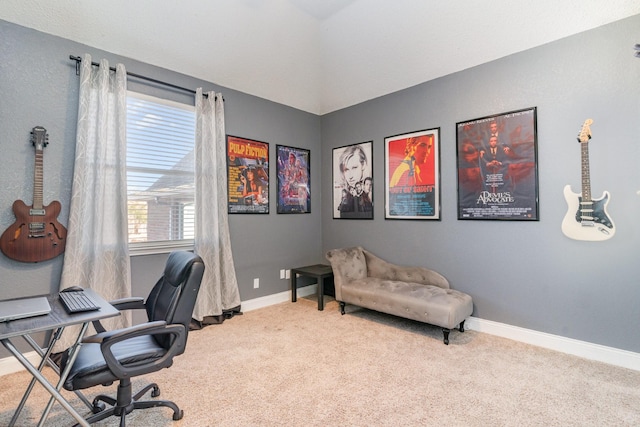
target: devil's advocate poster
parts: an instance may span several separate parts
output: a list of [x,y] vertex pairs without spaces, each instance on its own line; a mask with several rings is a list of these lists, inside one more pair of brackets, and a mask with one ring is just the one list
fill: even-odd
[[458,219],[539,220],[538,208],[537,142],[536,127],[536,107],[456,123],[457,135],[458,201]]

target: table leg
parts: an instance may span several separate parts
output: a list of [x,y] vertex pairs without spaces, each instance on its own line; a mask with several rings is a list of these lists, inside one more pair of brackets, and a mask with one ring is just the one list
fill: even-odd
[[323,312],[324,308],[324,278],[318,277],[317,280],[317,288],[318,310]]
[[11,353],[52,396],[54,398],[76,419],[81,426],[86,427],[91,427],[82,416],[77,412],[74,409],[69,403],[47,380],[16,348],[9,339],[2,339],[2,343]]
[[[61,373],[59,367],[49,358],[56,343],[60,338],[65,327],[60,327],[59,332],[52,334],[52,340],[48,348],[46,354],[40,347],[29,335],[24,335],[23,337],[40,356],[42,358],[41,365],[38,370],[42,372],[43,365],[45,361],[59,377]],[[36,382],[35,378],[32,378],[30,385],[24,395],[23,400],[14,414],[12,421],[9,425],[9,427],[13,427],[21,410],[26,402],[33,386]],[[75,390],[74,392],[79,399],[86,405],[88,409],[93,410],[93,404],[82,394],[80,390]],[[68,376],[68,372],[64,377]]]
[[[47,363],[55,370],[55,364],[51,363],[49,359],[55,343],[60,337],[65,327],[60,327],[53,333],[50,344],[44,353],[41,347],[28,335],[22,336],[27,342],[38,354],[42,358],[37,369],[41,373]],[[36,378],[33,376],[9,424],[9,427],[13,427],[17,421],[21,412],[25,405],[36,382]],[[55,373],[59,374],[58,369]]]
[[[77,357],[81,344],[81,342],[89,326],[89,322],[85,322],[82,326],[77,338],[70,351],[69,359],[66,364],[64,371],[60,373],[60,378],[56,387],[58,391],[61,389],[72,367],[74,362]],[[49,400],[49,401],[41,417],[38,427],[42,427],[53,405],[54,401],[53,395]]]
[[290,279],[292,296],[292,302],[296,302],[297,300],[297,275],[295,272],[291,271],[291,275]]

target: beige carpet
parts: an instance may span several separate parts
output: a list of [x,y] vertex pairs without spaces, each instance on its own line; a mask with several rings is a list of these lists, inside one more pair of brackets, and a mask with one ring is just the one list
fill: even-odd
[[[340,316],[336,302],[330,299],[324,311],[318,312],[314,298],[300,298],[297,303],[284,303],[246,313],[225,322],[191,333],[185,355],[176,359],[173,367],[146,377],[160,383],[163,398],[174,400],[185,412],[184,418],[178,422],[171,421],[171,411],[163,407],[138,411],[127,418],[130,426],[430,426],[640,426],[640,372],[611,366],[473,331],[452,332],[450,346],[444,346],[439,328],[348,306],[346,315]],[[0,426],[7,424],[29,378],[25,372],[0,378]],[[35,425],[46,400],[45,391],[38,385],[19,421],[20,426]],[[73,420],[57,403],[47,422],[48,427],[73,425]],[[83,405],[70,393],[64,392],[78,409]],[[117,419],[113,419],[98,426],[118,426]],[[141,386],[145,381],[137,379],[134,385]]]

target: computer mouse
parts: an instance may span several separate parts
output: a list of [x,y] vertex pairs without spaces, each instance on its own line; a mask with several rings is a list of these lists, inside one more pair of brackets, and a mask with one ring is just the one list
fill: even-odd
[[84,290],[82,287],[78,286],[70,286],[60,291],[63,292],[81,291],[85,291]]

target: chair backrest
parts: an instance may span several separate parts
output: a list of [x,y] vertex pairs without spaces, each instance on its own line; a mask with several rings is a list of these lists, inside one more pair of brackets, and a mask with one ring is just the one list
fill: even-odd
[[[185,328],[185,332],[188,333],[192,315],[199,290],[205,267],[201,258],[193,253],[184,251],[175,251],[170,254],[165,266],[164,273],[152,289],[145,303],[147,313],[149,321],[163,320],[170,324],[182,324]],[[170,344],[169,340],[156,337],[158,343],[167,349]]]

